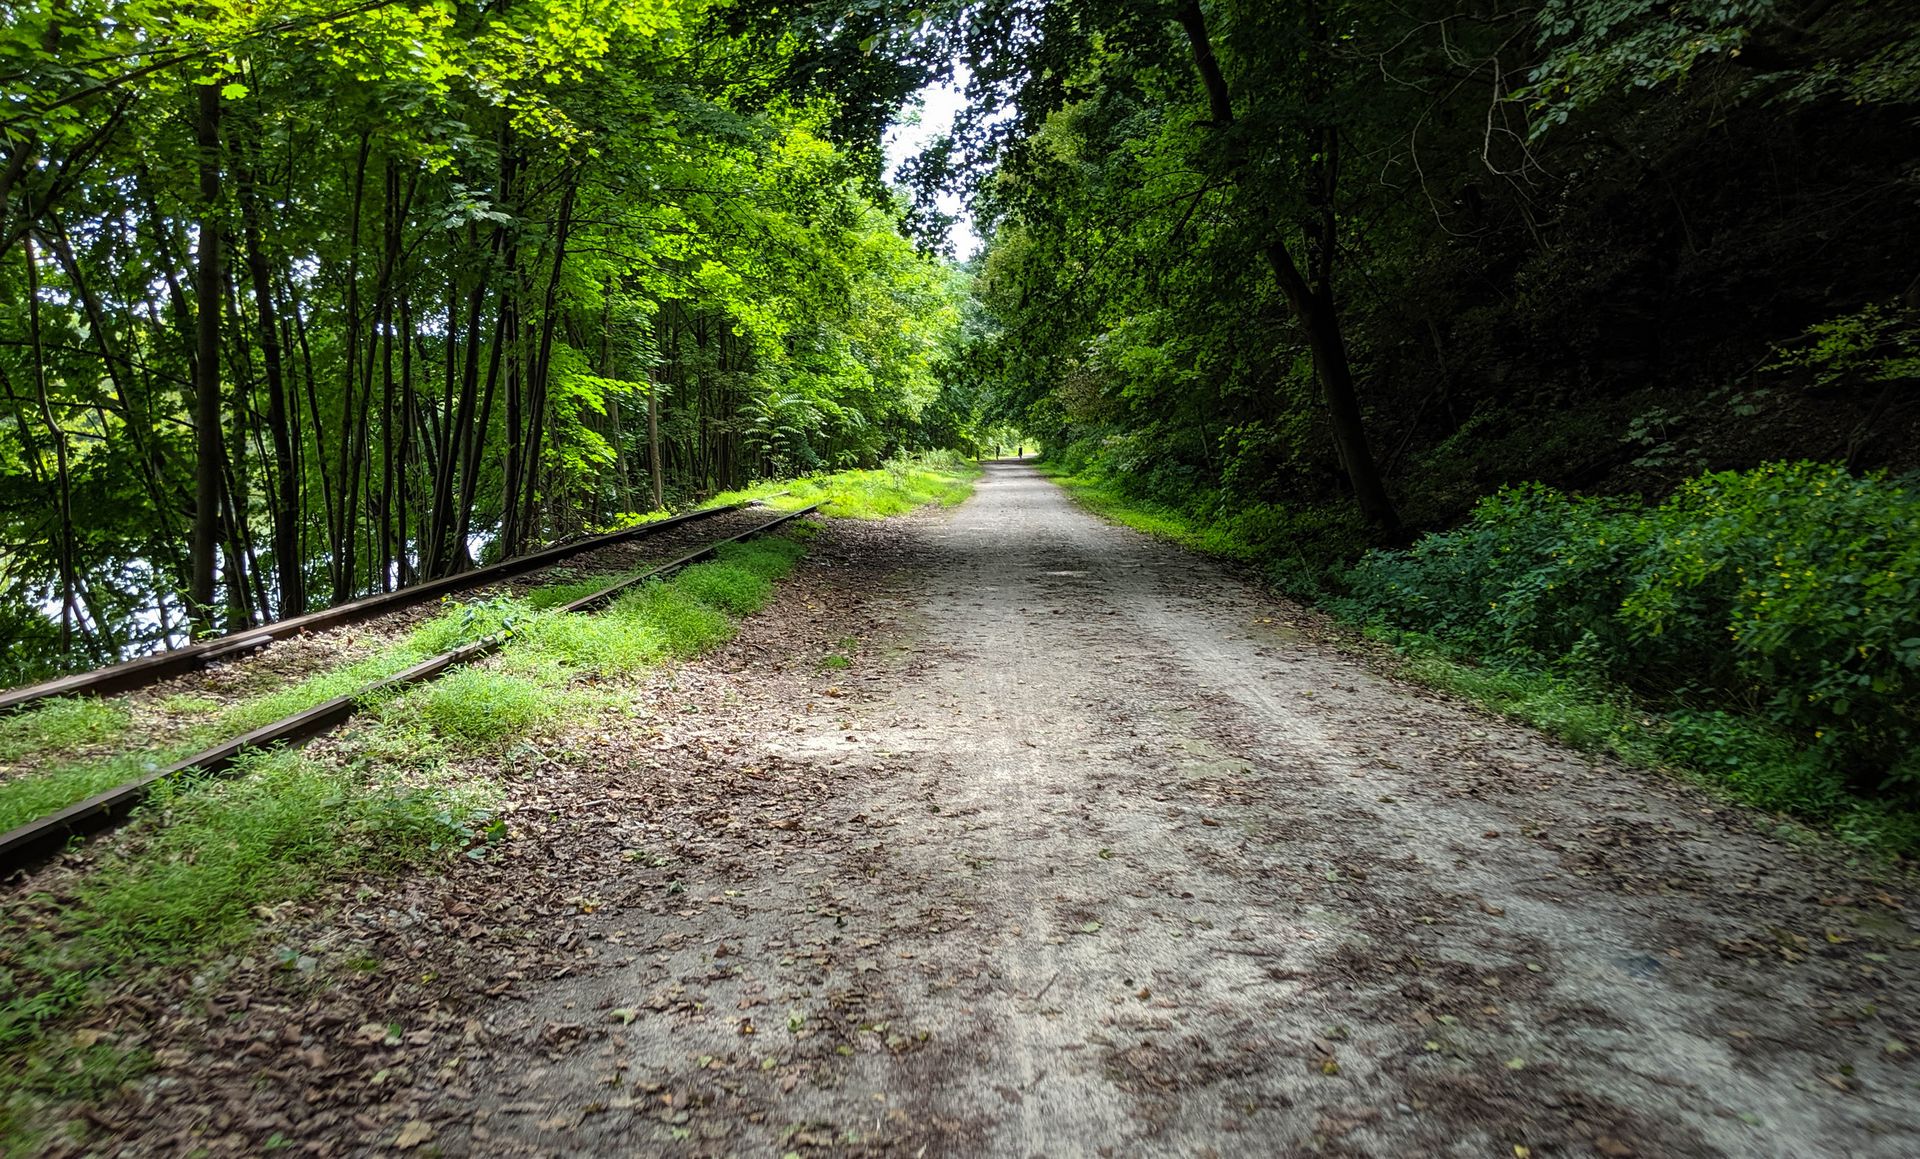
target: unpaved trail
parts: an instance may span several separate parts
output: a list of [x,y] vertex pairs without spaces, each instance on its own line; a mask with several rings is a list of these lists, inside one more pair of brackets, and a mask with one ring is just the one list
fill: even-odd
[[[1027,468],[1005,463],[956,512],[829,529],[777,604],[721,655],[663,676],[635,702],[633,729],[581,739],[539,775],[539,805],[514,813],[513,860],[480,883],[420,881],[371,898],[347,934],[287,933],[317,953],[395,960],[375,1001],[341,986],[257,1031],[270,1045],[248,1093],[190,1131],[244,1149],[249,1115],[314,1148],[452,1154],[882,1155],[1905,1156],[1920,1153],[1914,986],[1920,939],[1898,887],[1853,876],[1763,834],[1749,816],[1657,775],[1620,770],[1386,677],[1316,637],[1311,619],[1201,559],[1092,518]],[[218,1105],[213,1082],[173,1101]],[[323,1070],[285,1061],[326,1048]]]
[[1287,610],[1198,559],[1091,518],[1027,468],[1002,465],[950,519],[912,523],[908,563],[877,598],[898,609],[903,654],[865,694],[820,700],[762,743],[764,757],[832,776],[811,815],[757,817],[759,854],[682,863],[680,921],[633,960],[536,993],[528,1028],[607,1023],[591,1044],[510,1073],[487,1144],[549,1150],[780,1153],[788,1148],[1011,1155],[1391,1154],[1910,1155],[1920,1150],[1911,999],[1916,934],[1906,913],[1763,836],[1693,792],[1563,751],[1530,733],[1415,693],[1287,630]]

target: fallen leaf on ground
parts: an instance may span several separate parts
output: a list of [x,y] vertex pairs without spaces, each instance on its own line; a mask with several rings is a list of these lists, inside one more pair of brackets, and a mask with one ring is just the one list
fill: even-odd
[[412,1149],[432,1139],[435,1132],[430,1124],[422,1120],[416,1119],[409,1121],[402,1126],[392,1145],[401,1150]]

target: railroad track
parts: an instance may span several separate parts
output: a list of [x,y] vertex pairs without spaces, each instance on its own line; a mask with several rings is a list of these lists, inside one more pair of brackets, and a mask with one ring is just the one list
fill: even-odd
[[469,571],[345,603],[334,607],[96,669],[0,692],[0,714],[13,712],[56,696],[102,696],[135,690],[202,667],[258,652],[278,641],[368,620],[454,593],[485,586],[541,570],[591,552],[660,535],[691,524],[745,509],[749,504],[742,503],[696,510],[617,532],[588,537]]
[[[442,674],[497,652],[511,635],[504,630],[428,658],[394,674],[233,737],[0,834],[0,876],[31,867],[62,849],[71,838],[99,831],[125,818],[159,783],[189,773],[213,776],[229,769],[246,752],[304,742],[350,719],[368,697],[429,682]],[[138,684],[114,684],[133,677],[125,671],[91,683],[84,680],[142,664],[137,661],[18,691],[27,692],[63,684],[62,691],[41,692],[34,700],[56,695],[96,695],[154,684],[175,674],[261,648],[294,633],[272,630],[303,623],[308,630],[364,620],[453,591],[471,589],[513,579],[594,552],[644,539],[690,522],[744,509],[743,505],[710,509],[516,559],[449,579],[467,581],[453,585],[439,581],[289,621],[208,643],[227,647],[197,649],[190,663],[162,669],[151,665],[140,669]],[[763,535],[818,509],[815,503],[707,543],[640,572],[615,580],[559,607],[558,612],[580,614],[597,610],[631,588],[665,577],[715,555],[723,546]],[[404,602],[393,598],[404,594],[414,597]]]

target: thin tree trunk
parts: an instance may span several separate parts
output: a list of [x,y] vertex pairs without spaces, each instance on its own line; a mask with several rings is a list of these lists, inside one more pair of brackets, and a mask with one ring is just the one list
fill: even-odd
[[660,393],[662,384],[657,377],[650,386],[647,403],[647,434],[649,446],[649,463],[653,510],[664,510],[664,472],[661,454],[660,427]]
[[204,628],[210,626],[219,539],[221,468],[224,456],[221,424],[219,346],[222,297],[219,211],[220,185],[219,157],[220,97],[216,85],[196,85],[195,137],[199,152],[199,191],[203,209],[198,231],[198,259],[195,283],[197,303],[194,379],[194,423],[196,454],[195,510],[191,538],[191,580],[189,597],[195,619]]
[[[145,418],[135,407],[133,394],[123,376],[122,359],[115,356],[109,345],[109,326],[104,306],[81,267],[64,226],[50,215],[47,220],[54,230],[49,239],[54,255],[80,298],[91,336],[99,353],[122,414],[123,422],[138,461],[143,485],[153,506],[161,542],[170,544],[177,540],[177,531],[159,471],[159,458],[151,449]],[[176,559],[174,563],[177,579],[184,576]]]
[[548,398],[548,380],[555,327],[558,316],[556,299],[566,255],[577,188],[570,183],[562,195],[550,272],[543,305],[543,315],[531,381],[532,400],[529,410],[530,432],[524,458],[526,476],[522,516],[515,525],[523,541],[535,527],[535,501]]
[[1399,528],[1398,516],[1388,496],[1367,437],[1331,286],[1308,287],[1284,246],[1276,242],[1268,247],[1268,259],[1296,317],[1304,326],[1315,371],[1322,386],[1336,445],[1363,516],[1380,528],[1389,532]]
[[403,289],[399,298],[400,370],[400,398],[398,412],[398,441],[392,474],[394,513],[394,524],[397,534],[395,549],[398,584],[403,587],[414,582],[409,545],[409,506],[408,501],[415,401],[412,374],[413,331],[410,295]]
[[[1338,225],[1334,195],[1338,180],[1338,132],[1331,124],[1317,129],[1307,165],[1307,199],[1311,212],[1301,226],[1308,250],[1308,269],[1303,274],[1284,241],[1276,238],[1267,243],[1265,254],[1283,294],[1306,332],[1310,353],[1327,405],[1340,457],[1363,515],[1384,531],[1397,531],[1400,524],[1367,439],[1333,287]],[[1235,120],[1230,89],[1213,48],[1199,0],[1186,0],[1173,16],[1186,33],[1209,105],[1212,127],[1224,136]],[[1240,145],[1226,138],[1227,164],[1235,181],[1244,185],[1249,178]],[[1324,49],[1327,32],[1316,7],[1308,13],[1316,49]],[[1308,62],[1310,88],[1320,88],[1318,60]]]
[[469,546],[471,519],[478,483],[480,462],[484,454],[491,413],[500,376],[503,348],[509,339],[506,332],[507,310],[505,304],[497,317],[487,376],[478,418],[467,433],[463,454],[465,461],[461,491],[457,501],[457,521],[455,531],[455,562],[462,571],[473,562]]
[[278,468],[275,476],[271,517],[273,550],[279,597],[278,616],[285,618],[303,614],[306,609],[304,566],[300,541],[300,474],[287,402],[279,324],[276,317],[270,269],[263,250],[253,168],[250,164],[239,173],[238,191],[242,213],[245,259],[254,295],[268,404],[266,419]]
[[57,515],[59,524],[56,553],[61,585],[61,646],[63,654],[71,649],[74,623],[78,609],[76,601],[75,537],[72,512],[69,452],[65,428],[56,418],[47,389],[39,297],[40,289],[37,254],[30,233],[22,239],[27,266],[28,312],[36,397],[42,420],[46,425],[55,451]]

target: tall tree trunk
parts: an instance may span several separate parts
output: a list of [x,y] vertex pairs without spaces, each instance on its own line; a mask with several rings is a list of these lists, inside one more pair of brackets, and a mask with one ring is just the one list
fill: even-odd
[[469,547],[471,520],[478,485],[480,464],[484,454],[491,413],[500,377],[503,350],[509,339],[506,329],[507,312],[505,304],[497,317],[484,390],[477,419],[466,433],[465,445],[462,452],[465,462],[460,493],[457,499],[453,562],[460,571],[474,563]]
[[672,320],[666,309],[662,307],[656,326],[656,343],[662,364],[652,372],[647,401],[647,420],[648,458],[653,505],[652,510],[664,510],[664,469],[660,436],[660,424],[662,392],[669,380],[672,354],[677,348],[674,337]]
[[[631,506],[631,483],[625,437],[617,392],[608,392],[608,436],[615,455],[615,513],[625,513]],[[609,280],[604,292],[600,362],[598,372],[605,377],[618,380],[614,361],[612,341],[612,310],[616,286]]]
[[403,587],[415,582],[409,548],[409,486],[414,425],[415,395],[412,376],[413,333],[410,294],[403,288],[399,299],[400,391],[396,420],[398,424],[398,444],[395,449],[392,484],[396,541],[393,548],[397,565],[397,583]]
[[345,348],[342,363],[344,373],[339,436],[336,450],[334,475],[337,481],[338,511],[329,522],[333,540],[330,553],[335,603],[352,598],[356,583],[354,539],[356,533],[358,486],[353,450],[362,432],[355,420],[356,389],[359,366],[361,319],[359,283],[360,237],[364,203],[367,165],[371,148],[371,134],[362,131],[352,175],[348,231],[348,260],[346,265]]
[[30,233],[22,239],[27,269],[28,315],[36,400],[54,448],[56,460],[57,542],[56,553],[61,585],[61,646],[63,653],[71,649],[74,625],[77,614],[77,581],[74,554],[75,536],[72,514],[70,462],[66,430],[55,415],[47,389],[41,321],[38,257]]
[[665,510],[664,495],[664,472],[661,454],[660,427],[660,395],[662,384],[657,376],[651,384],[647,401],[647,433],[649,449],[649,463],[653,510]]
[[300,474],[287,402],[279,324],[276,315],[270,269],[263,250],[253,167],[249,165],[238,173],[238,191],[242,214],[244,255],[255,300],[263,368],[268,394],[267,423],[277,464],[271,513],[273,551],[279,598],[278,614],[281,619],[301,615],[307,608],[300,534]]
[[190,542],[191,576],[189,598],[194,618],[204,629],[211,626],[219,537],[223,452],[219,353],[222,294],[219,209],[220,187],[219,147],[221,106],[218,86],[196,85],[195,137],[199,153],[199,191],[202,204],[195,282],[197,304],[194,374],[194,426],[196,455],[194,519]]
[[534,353],[527,445],[523,458],[525,476],[522,513],[516,524],[519,539],[523,541],[535,530],[537,484],[549,394],[548,381],[555,328],[558,319],[557,294],[563,272],[577,188],[570,182],[562,195],[537,347]]
[[[1304,167],[1308,212],[1301,224],[1308,262],[1305,272],[1297,265],[1284,239],[1271,239],[1264,252],[1290,308],[1303,327],[1343,464],[1363,516],[1386,532],[1398,531],[1399,520],[1368,442],[1334,292],[1334,267],[1337,249],[1338,130],[1330,123],[1314,128]],[[1173,16],[1186,33],[1208,103],[1213,127],[1220,135],[1230,177],[1244,188],[1251,180],[1242,146],[1226,135],[1235,122],[1231,91],[1213,47],[1199,0],[1185,0]],[[1307,14],[1316,58],[1308,62],[1310,88],[1321,89],[1319,56],[1327,50],[1327,30],[1316,5]]]
[[1268,247],[1267,257],[1296,317],[1305,328],[1314,369],[1323,389],[1335,442],[1362,514],[1379,528],[1391,532],[1399,527],[1398,515],[1387,493],[1366,433],[1331,285],[1308,287],[1285,247],[1276,242]]

